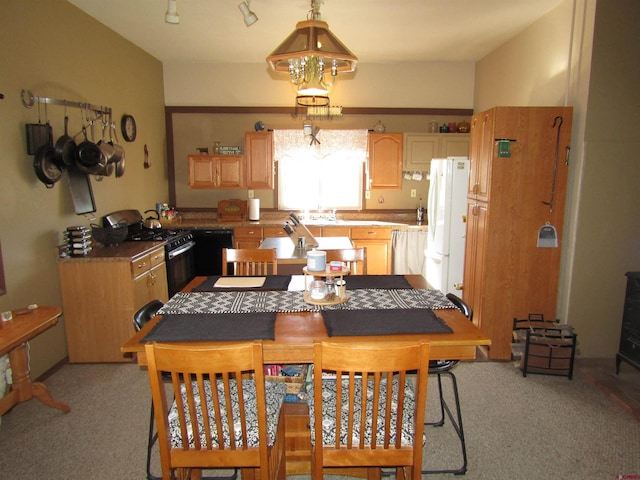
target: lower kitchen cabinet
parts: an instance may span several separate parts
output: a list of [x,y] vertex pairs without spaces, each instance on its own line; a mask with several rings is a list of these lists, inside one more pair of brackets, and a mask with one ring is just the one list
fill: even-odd
[[[308,229],[314,237],[349,237],[355,248],[367,247],[367,274],[390,274],[392,259],[392,228],[374,226],[368,227],[353,227],[333,226],[325,227],[312,226]],[[234,248],[258,248],[264,238],[277,238],[286,236],[285,231],[280,227],[234,227]]]
[[391,274],[392,252],[392,232],[391,228],[366,228],[359,227],[351,229],[351,239],[355,248],[367,247],[367,274]]
[[[487,234],[486,230],[487,218],[487,204],[483,202],[468,201],[467,206],[467,236],[466,253],[463,276],[464,280],[464,300],[475,309],[481,310],[483,295],[483,279],[480,273],[484,271],[484,266]],[[477,314],[473,320],[477,327],[482,329],[481,320]]]
[[259,248],[261,242],[263,238],[263,227],[236,227],[234,230],[234,248],[238,249],[241,248]]
[[127,362],[132,360],[120,353],[120,348],[135,332],[132,320],[134,313],[145,304],[156,298],[164,302],[168,301],[168,291],[164,247],[159,247],[141,252],[132,256],[95,257],[84,257],[64,259],[59,259],[58,266],[69,361],[73,363],[100,362]]

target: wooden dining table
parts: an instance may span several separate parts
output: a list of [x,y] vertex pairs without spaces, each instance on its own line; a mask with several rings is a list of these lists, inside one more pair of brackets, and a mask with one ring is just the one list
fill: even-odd
[[[431,358],[444,359],[474,360],[478,346],[490,345],[490,338],[455,308],[436,309],[437,314],[453,332],[449,333],[415,334],[398,334],[363,336],[329,336],[327,332],[321,311],[278,312],[275,321],[275,334],[273,340],[263,340],[263,357],[265,365],[272,364],[313,364],[313,346],[316,341],[330,340],[334,342],[376,342],[424,340],[430,343]],[[285,438],[286,475],[308,475],[311,470],[311,455],[312,449],[309,428],[309,411],[305,400],[283,403]],[[162,315],[157,315],[120,348],[126,355],[136,355],[139,365],[147,365],[144,349],[145,338],[162,319]],[[352,467],[344,469],[331,469],[331,473],[366,478],[368,469],[360,467]],[[406,275],[405,278],[413,289],[426,289],[430,287],[421,275]],[[208,277],[197,277],[183,289],[181,293],[188,293],[205,282]],[[243,478],[253,478],[253,472],[243,470]],[[190,341],[191,346],[199,343],[208,345],[213,342],[198,342]]]
[[[265,364],[297,364],[313,362],[313,346],[315,341],[352,342],[355,337],[329,337],[323,319],[321,311],[305,311],[301,312],[278,312],[275,324],[275,338],[271,340],[263,340],[263,352]],[[437,314],[451,329],[453,333],[377,335],[356,337],[359,342],[377,342],[421,340],[431,343],[431,357],[439,359],[474,360],[478,346],[488,346],[491,342],[488,336],[469,320],[456,308],[437,310]],[[159,314],[151,320],[120,348],[125,355],[136,355],[139,365],[146,365],[144,350],[144,338],[162,318]],[[420,289],[429,288],[426,280],[420,275],[405,275],[406,279],[413,288]],[[200,276],[193,279],[181,292],[190,292],[208,278]]]

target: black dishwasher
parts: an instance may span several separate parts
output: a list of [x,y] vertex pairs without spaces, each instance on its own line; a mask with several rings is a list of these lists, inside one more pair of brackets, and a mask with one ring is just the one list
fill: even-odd
[[194,253],[195,261],[195,276],[218,275],[222,274],[222,248],[233,248],[233,229],[194,229],[192,232],[195,243]]

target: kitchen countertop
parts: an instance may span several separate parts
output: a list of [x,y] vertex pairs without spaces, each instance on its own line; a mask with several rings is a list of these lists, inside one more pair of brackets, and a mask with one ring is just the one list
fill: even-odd
[[[219,222],[214,218],[198,218],[180,217],[176,220],[161,220],[162,226],[166,228],[199,229],[232,229],[238,227],[282,227],[288,219],[288,217],[274,218],[262,218],[258,221]],[[395,230],[427,230],[427,225],[421,225],[399,222],[374,220],[370,219],[340,219],[336,221],[331,221],[319,219],[301,223],[309,227],[389,227]]]

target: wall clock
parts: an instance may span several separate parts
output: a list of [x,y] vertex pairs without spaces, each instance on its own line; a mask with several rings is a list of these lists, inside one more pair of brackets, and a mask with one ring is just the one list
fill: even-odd
[[137,131],[135,119],[132,115],[126,114],[122,116],[121,123],[121,129],[124,139],[128,142],[132,142],[136,139]]

